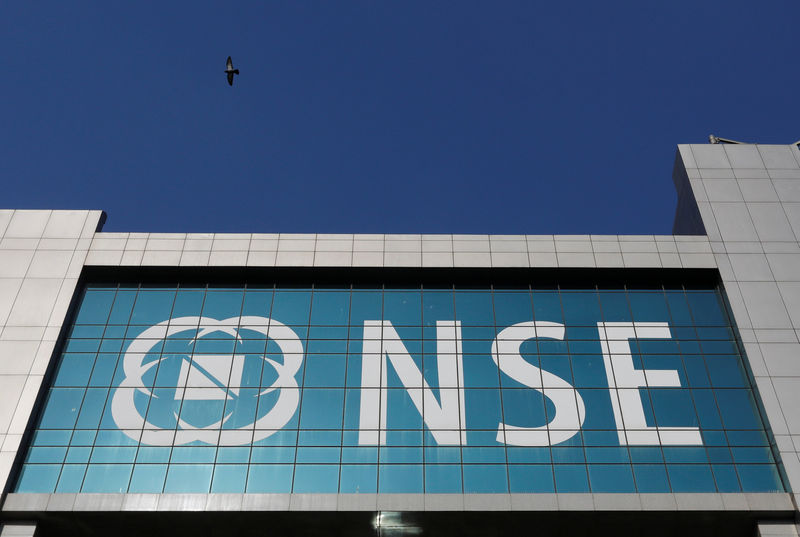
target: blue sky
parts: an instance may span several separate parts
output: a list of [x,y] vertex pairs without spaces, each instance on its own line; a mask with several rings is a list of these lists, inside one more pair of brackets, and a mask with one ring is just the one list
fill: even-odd
[[[107,231],[145,231],[435,233],[670,233],[676,200],[671,177],[676,143],[706,143],[708,134],[761,143],[790,143],[800,139],[799,1],[773,2],[456,2],[256,2],[233,5],[227,2],[3,2],[0,6],[0,63],[5,79],[0,107],[0,177],[4,186],[0,206],[11,208],[92,208],[108,211]],[[242,71],[231,89],[223,71],[228,54]]]

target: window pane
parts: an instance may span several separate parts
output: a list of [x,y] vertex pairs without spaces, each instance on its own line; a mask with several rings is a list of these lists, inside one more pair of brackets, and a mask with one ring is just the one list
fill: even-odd
[[81,492],[88,493],[122,493],[127,491],[133,465],[131,464],[90,464],[88,467]]
[[384,493],[423,493],[423,476],[422,465],[381,465],[379,471],[379,492]]
[[583,465],[558,464],[554,466],[554,471],[556,486],[556,492],[562,493],[577,492],[589,492],[589,485],[585,466]]
[[340,493],[373,493],[377,492],[377,466],[373,465],[342,465],[341,470]]
[[206,493],[209,491],[213,468],[211,464],[171,464],[168,471],[164,491],[166,493]]
[[82,299],[78,315],[75,322],[77,324],[87,324],[104,325],[107,321],[117,292],[113,290],[87,289]]
[[27,464],[23,466],[21,474],[17,484],[16,491],[21,493],[30,492],[42,493],[53,492],[57,483],[61,469],[61,465],[55,464]]
[[588,467],[590,482],[592,491],[596,493],[611,492],[634,492],[635,490],[631,468],[628,464],[589,464]]
[[330,464],[319,464],[311,465],[297,464],[295,468],[293,491],[295,493],[336,493],[338,490],[339,466]]
[[715,485],[712,475],[710,466],[699,464],[669,464],[667,468],[668,473],[673,492],[690,492],[711,491],[715,489]]
[[129,493],[161,493],[163,489],[167,470],[167,464],[135,464],[129,488]]
[[251,464],[249,468],[246,492],[251,493],[290,493],[292,489],[293,466],[288,464],[284,465],[274,464]]
[[171,315],[172,306],[175,296],[175,291],[156,290],[148,289],[141,289],[138,293],[129,324],[146,325],[156,324],[169,319]]
[[430,493],[462,493],[462,470],[460,465],[426,464],[425,469],[425,492]]
[[511,465],[509,468],[509,480],[510,492],[515,493],[550,493],[555,492],[552,466],[548,465]]

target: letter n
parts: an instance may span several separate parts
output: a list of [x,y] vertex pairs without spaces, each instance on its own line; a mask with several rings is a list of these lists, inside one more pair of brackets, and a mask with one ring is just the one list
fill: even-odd
[[464,390],[461,342],[461,327],[459,321],[437,321],[437,363],[439,383],[439,402],[390,321],[374,321],[367,320],[364,325],[361,388],[359,444],[364,445],[386,444],[388,404],[387,367],[391,364],[425,424],[439,445],[466,445]]

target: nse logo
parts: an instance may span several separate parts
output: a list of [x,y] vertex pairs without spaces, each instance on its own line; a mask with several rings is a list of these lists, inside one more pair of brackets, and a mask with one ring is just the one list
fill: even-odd
[[[245,445],[268,437],[288,424],[298,409],[299,395],[297,375],[303,363],[304,351],[300,337],[289,327],[274,319],[252,315],[221,320],[193,316],[171,319],[149,327],[128,346],[123,359],[124,379],[115,391],[112,402],[112,416],[118,428],[134,440],[149,445],[179,445],[198,441],[214,445]],[[154,373],[164,360],[175,360],[174,354],[152,359],[154,350],[170,337],[196,333],[197,340],[221,331],[238,340],[242,331],[255,331],[279,346],[281,361],[262,353],[263,369],[272,373],[273,382],[255,394],[259,401],[270,400],[271,406],[259,402],[255,420],[237,426],[232,409],[213,422],[196,426],[173,411],[174,425],[170,427],[150,421],[136,404],[136,395],[159,399],[143,378]],[[436,321],[438,398],[390,321],[364,321],[358,444],[363,445],[386,445],[386,431],[389,418],[388,370],[391,366],[438,445],[467,445],[467,431],[459,425],[466,423],[461,325],[459,321]],[[639,387],[681,387],[677,370],[635,368],[631,350],[630,339],[671,338],[668,323],[598,322],[597,326],[612,409],[620,445],[703,445],[698,427],[669,427],[648,425]],[[588,411],[579,391],[559,376],[533,365],[522,356],[521,345],[531,339],[564,340],[565,326],[557,322],[531,321],[510,325],[499,332],[491,345],[491,359],[504,374],[548,398],[555,409],[546,424],[531,428],[497,420],[497,443],[519,446],[547,446],[565,442],[579,433]],[[252,354],[197,354],[180,358],[174,400],[186,407],[195,403],[226,402],[239,397],[246,360],[254,360]]]

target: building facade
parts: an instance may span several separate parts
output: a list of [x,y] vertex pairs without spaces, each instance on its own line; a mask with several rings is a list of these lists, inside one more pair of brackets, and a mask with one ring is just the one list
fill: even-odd
[[176,234],[102,232],[102,211],[0,211],[0,468],[2,535],[185,534],[499,535],[511,532],[664,534],[797,535],[800,462],[800,152],[796,146],[738,145],[681,145],[672,174],[679,197],[673,236]]

